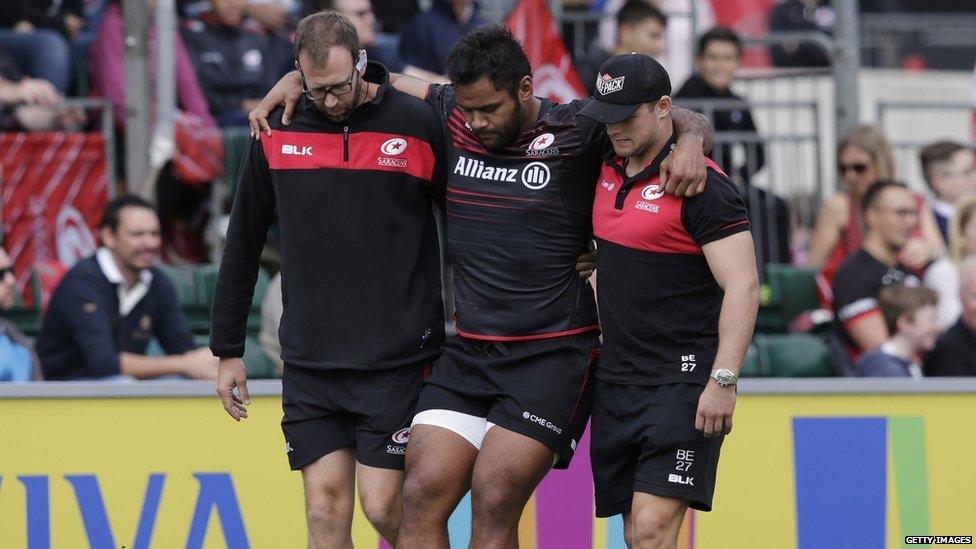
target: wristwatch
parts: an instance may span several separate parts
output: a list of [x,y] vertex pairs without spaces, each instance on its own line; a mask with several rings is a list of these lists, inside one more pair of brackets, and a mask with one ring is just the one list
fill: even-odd
[[716,380],[719,386],[724,387],[736,385],[738,376],[730,370],[722,368],[723,369],[717,369],[711,372],[710,377]]

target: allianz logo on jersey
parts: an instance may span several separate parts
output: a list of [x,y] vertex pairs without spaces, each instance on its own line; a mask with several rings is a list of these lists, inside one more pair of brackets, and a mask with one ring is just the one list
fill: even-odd
[[312,156],[312,146],[300,146],[289,144],[283,144],[281,150],[281,154],[285,155],[306,156]]
[[543,188],[550,182],[551,176],[550,168],[543,162],[532,162],[521,168],[511,168],[497,167],[486,165],[484,161],[463,156],[459,156],[458,161],[453,171],[456,175],[489,181],[515,183],[521,182],[524,186],[532,190],[538,190]]

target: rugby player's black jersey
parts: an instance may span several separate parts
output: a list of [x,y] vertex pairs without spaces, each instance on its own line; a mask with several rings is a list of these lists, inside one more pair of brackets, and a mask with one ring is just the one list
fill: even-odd
[[592,232],[591,219],[593,184],[599,172],[602,151],[607,144],[604,126],[592,120],[575,116],[586,102],[555,104],[544,98],[536,125],[520,134],[513,144],[500,151],[487,151],[467,125],[452,86],[432,85],[426,97],[444,123],[447,173],[446,204],[448,251],[453,269],[458,334],[467,338],[506,341],[549,338],[598,330],[592,287],[575,272],[577,257],[586,250]]
[[244,349],[245,327],[261,252],[269,224],[276,215],[280,231],[283,311],[279,332],[283,361],[289,365],[322,369],[384,369],[425,361],[439,355],[444,338],[438,246],[431,198],[443,188],[442,128],[428,105],[389,86],[386,68],[371,61],[363,78],[381,84],[374,100],[356,108],[345,122],[330,121],[303,97],[289,127],[280,125],[280,110],[270,115],[272,133],[251,141],[241,167],[215,294],[212,316],[211,349],[219,357],[241,357]]
[[718,346],[718,324],[724,293],[713,276],[701,248],[707,244],[750,229],[747,211],[734,183],[723,174],[715,163],[707,159],[708,171],[704,193],[690,199],[665,194],[660,184],[660,164],[674,148],[674,139],[649,166],[633,177],[627,177],[621,160],[609,152],[598,180],[593,214],[594,232],[597,242],[598,293],[604,343],[595,376],[614,383],[641,385],[655,385],[678,382],[707,383]]

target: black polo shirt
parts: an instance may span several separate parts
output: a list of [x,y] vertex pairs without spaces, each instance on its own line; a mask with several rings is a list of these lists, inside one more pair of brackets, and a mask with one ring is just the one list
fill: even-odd
[[594,234],[597,240],[598,300],[604,345],[596,373],[596,378],[621,384],[650,385],[680,382],[706,384],[718,346],[718,323],[724,293],[712,273],[701,248],[707,244],[751,229],[747,213],[734,183],[709,159],[705,192],[695,197],[683,198],[665,194],[660,184],[660,163],[674,150],[674,138],[646,169],[632,177],[627,176],[622,161],[610,152],[605,159],[597,186],[593,209]]
[[924,375],[929,376],[976,376],[976,335],[961,319],[944,333],[940,337],[935,347],[924,360]]
[[100,266],[96,255],[81,261],[68,271],[54,292],[47,309],[36,346],[46,380],[67,380],[113,376],[121,373],[119,353],[145,354],[150,338],[155,337],[167,354],[183,354],[194,349],[193,341],[174,285],[159,268],[153,267],[143,272],[140,283],[149,284],[146,293],[127,311],[120,311],[119,284],[111,280]]

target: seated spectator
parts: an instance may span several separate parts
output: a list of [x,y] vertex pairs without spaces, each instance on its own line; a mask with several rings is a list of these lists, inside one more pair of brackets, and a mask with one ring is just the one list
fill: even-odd
[[0,45],[10,52],[23,72],[31,77],[51,82],[63,95],[68,93],[72,67],[72,56],[69,41],[80,33],[86,25],[83,0],[7,0],[0,5]]
[[[864,224],[862,200],[868,188],[877,181],[894,179],[895,175],[893,154],[887,139],[878,127],[864,124],[849,132],[838,145],[838,173],[848,188],[835,194],[822,208],[814,226],[807,266],[822,269],[817,278],[818,292],[825,307],[829,308],[833,298],[830,290],[834,275],[842,262],[861,247],[862,240],[861,229]],[[898,261],[919,276],[928,265],[944,253],[944,245],[931,210],[921,195],[916,195],[919,219],[916,230],[901,249]]]
[[932,207],[938,227],[944,239],[948,244],[948,231],[949,221],[953,216],[954,206],[958,200],[965,196],[976,194],[976,155],[973,150],[959,143],[950,141],[939,141],[923,148],[919,154],[924,178],[934,197]]
[[665,31],[667,24],[667,19],[663,12],[655,6],[643,0],[628,0],[616,13],[616,42],[612,51],[608,51],[595,42],[586,56],[575,63],[580,77],[589,95],[593,94],[600,67],[611,57],[615,55],[632,52],[642,53],[656,59],[661,57],[665,50]]
[[485,23],[478,14],[478,3],[472,0],[433,0],[431,8],[418,14],[403,28],[400,38],[400,56],[405,64],[442,76],[445,72],[443,61],[450,50],[461,36]]
[[939,295],[938,316],[943,329],[947,329],[958,321],[962,308],[959,297],[960,279],[960,266],[967,257],[976,255],[976,196],[969,196],[961,199],[954,207],[955,213],[950,222],[949,235],[949,253],[935,262],[926,270],[923,280],[924,285],[936,291]]
[[293,58],[291,44],[283,38],[266,32],[260,26],[244,22],[245,0],[212,0],[213,9],[197,18],[184,22],[182,35],[202,89],[207,99],[210,112],[221,126],[247,126],[247,114],[282,75],[291,70]]
[[[145,379],[176,375],[199,379],[216,379],[218,361],[205,347],[196,350],[174,286],[161,270],[153,266],[158,258],[160,243],[159,221],[151,205],[137,197],[125,196],[109,202],[100,225],[100,235],[104,245],[95,255],[76,264],[64,277],[53,293],[36,343],[46,380],[92,379],[125,377]],[[149,342],[154,336],[168,355],[156,357],[145,356]]]
[[[736,144],[727,142],[713,149],[711,154],[729,175],[746,187],[740,190],[749,210],[755,236],[760,243],[760,264],[791,262],[790,248],[791,230],[789,208],[784,200],[760,188],[750,185],[752,175],[761,170],[765,163],[765,145],[751,141],[740,144],[744,147],[746,162],[739,166],[733,166],[733,148]],[[695,72],[674,96],[680,106],[680,99],[713,99],[741,101],[745,100],[733,93],[731,87],[740,63],[742,51],[741,40],[732,30],[725,27],[716,27],[702,35],[699,41],[699,49],[695,59]],[[759,137],[750,109],[745,105],[741,108],[714,110],[712,118],[712,125],[716,133],[729,132],[747,133]]]
[[885,286],[899,282],[918,287],[920,281],[898,262],[900,253],[918,222],[918,206],[911,191],[903,183],[880,181],[871,186],[865,194],[861,206],[866,228],[861,249],[845,260],[838,270],[833,282],[835,329],[854,364],[862,353],[876,348],[889,338],[889,332],[878,304],[878,293]]
[[909,377],[920,379],[922,375],[920,357],[933,348],[940,331],[936,309],[939,295],[929,288],[912,287],[901,284],[893,284],[881,289],[878,300],[888,332],[892,335],[877,348],[862,354],[854,369],[858,377]]
[[64,98],[55,86],[45,80],[24,77],[18,66],[0,46],[0,131],[50,131],[54,130],[79,131],[87,119],[83,110],[59,105]]
[[[41,372],[40,363],[29,340],[16,325],[0,317],[0,382],[8,381],[19,382],[41,380]],[[17,291],[12,262],[4,249],[0,247],[0,310],[10,310],[14,305],[15,292]]]
[[[783,0],[770,11],[769,30],[773,32],[813,31],[831,35],[836,21],[836,15],[829,1],[825,0]],[[788,44],[775,44],[770,46],[770,54],[774,65],[778,67],[827,67],[831,65],[830,54],[811,41]]]
[[976,257],[971,256],[962,263],[960,270],[962,282],[959,295],[962,306],[961,318],[939,338],[934,349],[925,359],[924,368],[925,376],[976,376]]

